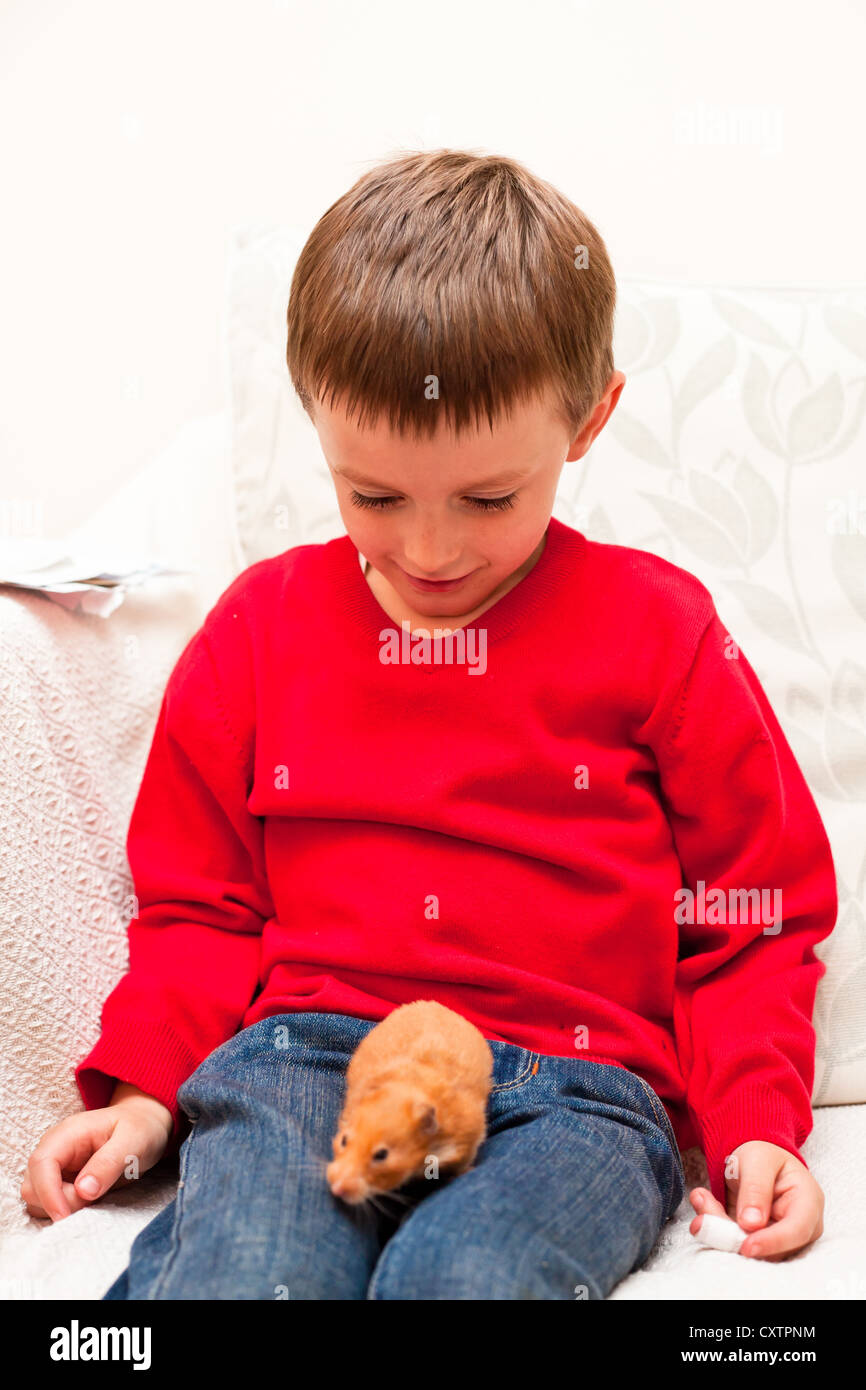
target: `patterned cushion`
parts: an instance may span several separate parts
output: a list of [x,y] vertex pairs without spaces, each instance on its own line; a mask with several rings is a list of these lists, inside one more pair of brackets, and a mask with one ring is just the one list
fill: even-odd
[[3,962],[3,989],[0,995],[0,1233],[29,1223],[18,1193],[29,1155],[46,1129],[82,1106],[73,1070],[99,1038],[101,1006],[128,966],[127,931],[133,886],[126,855],[126,834],[166,683],[180,651],[239,568],[228,498],[225,414],[190,421],[140,473],[96,511],[79,534],[116,543],[118,537],[193,571],[192,575],[162,577],[131,591],[109,619],[73,612],[33,592],[0,586],[0,956]]
[[29,1157],[45,1129],[82,1107],[73,1069],[99,1038],[101,1005],[128,966],[126,926],[130,918],[132,886],[124,840],[165,686],[179,651],[204,615],[190,582],[163,578],[131,594],[109,619],[72,612],[33,592],[0,588],[0,865],[0,951],[3,961],[3,990],[0,996],[0,1231],[28,1223],[18,1192]]

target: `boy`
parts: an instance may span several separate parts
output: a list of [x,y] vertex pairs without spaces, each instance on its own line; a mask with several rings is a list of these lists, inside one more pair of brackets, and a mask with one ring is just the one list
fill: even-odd
[[[827,837],[802,774],[755,674],[722,626],[707,588],[684,570],[640,550],[591,542],[550,515],[563,462],[582,457],[615,408],[625,380],[612,366],[615,279],[599,233],[567,199],[512,160],[447,150],[403,155],[368,172],[320,218],[295,268],[288,314],[288,370],[318,432],[348,535],[253,564],[229,586],[181,655],[167,687],[127,841],[140,912],[129,926],[130,968],[104,1005],[102,1038],[75,1072],[87,1110],[53,1127],[36,1148],[21,1192],[32,1213],[60,1218],[120,1182],[129,1154],[146,1171],[168,1147],[180,1147],[179,1194],[141,1233],[107,1298],[600,1299],[645,1259],[685,1191],[679,1148],[702,1144],[712,1187],[689,1194],[697,1216],[729,1213],[751,1232],[740,1253],[776,1260],[822,1234],[823,1194],[797,1152],[811,1127],[814,992],[823,969],[813,950],[836,921],[835,875]],[[348,1060],[363,1035],[395,1005],[435,998],[472,1020],[490,1041],[495,1064],[487,1137],[472,1171],[356,1217],[328,1191],[324,1178]]]

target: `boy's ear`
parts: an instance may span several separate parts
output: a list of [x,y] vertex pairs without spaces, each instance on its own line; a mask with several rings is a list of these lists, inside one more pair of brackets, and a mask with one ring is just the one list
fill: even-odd
[[435,1133],[438,1127],[435,1105],[422,1101],[418,1101],[415,1108],[415,1117],[417,1127],[422,1134],[429,1135]]
[[612,375],[603,394],[582,426],[577,436],[572,441],[565,461],[571,462],[583,457],[612,414],[626,382],[624,374],[616,369]]

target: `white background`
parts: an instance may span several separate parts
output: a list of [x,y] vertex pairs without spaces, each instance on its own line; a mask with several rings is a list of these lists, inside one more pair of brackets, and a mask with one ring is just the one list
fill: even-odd
[[866,7],[858,0],[733,0],[715,4],[681,0],[542,0],[535,4],[441,0],[423,7],[389,0],[317,0],[305,6],[290,0],[1,0],[0,34],[0,500],[38,497],[49,537],[82,520],[191,419],[225,404],[222,332],[227,244],[233,227],[254,221],[282,221],[309,232],[317,218],[367,167],[396,150],[445,145],[511,155],[560,187],[597,223],[618,273],[773,285],[864,280],[863,168]]

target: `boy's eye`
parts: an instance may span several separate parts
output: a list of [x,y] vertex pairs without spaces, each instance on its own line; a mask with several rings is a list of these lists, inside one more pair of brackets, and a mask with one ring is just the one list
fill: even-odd
[[[481,510],[493,510],[513,507],[516,492],[500,498],[486,498],[467,496],[463,499],[473,506]],[[400,499],[390,496],[368,496],[351,489],[350,498],[354,505],[360,507],[387,508]]]
[[372,1157],[373,1161],[382,1161],[386,1159],[388,1155],[388,1151],[387,1147],[381,1147],[373,1152]]

